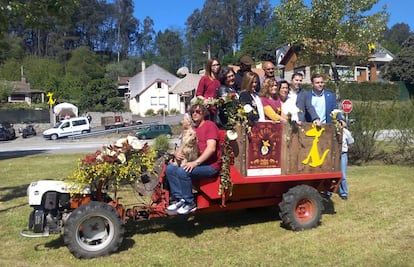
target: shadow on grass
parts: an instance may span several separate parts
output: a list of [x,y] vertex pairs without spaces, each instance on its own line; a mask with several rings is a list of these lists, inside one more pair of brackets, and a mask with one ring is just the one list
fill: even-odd
[[12,151],[8,151],[0,152],[0,160],[17,158],[27,156],[35,155],[45,153],[48,151],[46,150],[43,149],[39,150],[26,150]]
[[25,197],[27,194],[27,189],[29,185],[30,184],[25,184],[27,185],[21,185],[13,187],[0,187],[0,193],[1,191],[0,198],[0,202],[4,202],[9,201],[16,198]]
[[131,222],[126,225],[126,231],[125,236],[132,236],[136,234],[147,234],[156,233],[162,231],[174,232],[177,236],[190,238],[203,233],[203,231],[214,228],[226,227],[231,231],[237,231],[244,225],[256,224],[271,221],[275,221],[275,227],[279,227],[278,220],[280,220],[278,213],[278,208],[268,208],[246,209],[234,211],[229,211],[206,213],[199,213],[179,216],[152,219],[148,221],[136,222],[137,223]]
[[[274,227],[282,227],[279,215],[279,211],[277,207],[265,207],[263,208],[245,209],[233,211],[228,211],[205,213],[199,213],[187,215],[157,218],[145,221],[133,222],[128,222],[125,226],[125,232],[122,244],[118,250],[112,254],[114,254],[129,250],[135,245],[135,241],[131,237],[135,235],[142,235],[158,233],[162,231],[173,232],[177,237],[191,238],[201,234],[207,230],[217,228],[227,228],[229,232],[233,231],[237,232],[243,227],[241,226],[270,222],[274,222]],[[44,247],[50,249],[57,249],[64,246],[63,236],[56,235],[56,238],[44,244]],[[333,202],[330,198],[324,201],[325,210],[324,214],[335,214],[330,212],[331,209],[327,209],[325,204],[333,208]],[[40,249],[36,247],[35,250]]]
[[323,197],[322,200],[322,202],[324,209],[322,214],[336,214],[335,207],[334,208],[334,203],[330,197]]

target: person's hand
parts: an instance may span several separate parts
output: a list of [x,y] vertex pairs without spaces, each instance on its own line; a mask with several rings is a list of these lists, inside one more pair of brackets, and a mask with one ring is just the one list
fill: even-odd
[[198,166],[198,163],[195,161],[191,161],[193,162],[188,162],[184,165],[182,166],[185,171],[190,172],[196,167]]
[[174,153],[174,157],[179,160],[183,160],[185,159],[185,155],[179,151],[177,149]]

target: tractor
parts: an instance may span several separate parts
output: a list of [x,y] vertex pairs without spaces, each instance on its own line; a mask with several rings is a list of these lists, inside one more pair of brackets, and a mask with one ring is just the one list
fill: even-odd
[[[227,146],[223,146],[223,154],[230,158],[226,174],[232,185],[224,190],[220,190],[223,180],[222,173],[216,177],[192,181],[197,207],[196,213],[263,207],[278,207],[282,227],[296,231],[314,228],[320,225],[324,207],[323,195],[337,190],[341,180],[340,166],[342,131],[332,123],[318,127],[310,123],[296,124],[285,123],[259,122],[247,132],[239,127],[235,130],[239,138],[226,142]],[[120,203],[119,198],[113,199],[103,186],[95,190],[85,187],[81,193],[76,195],[70,194],[70,185],[62,181],[44,180],[33,182],[28,187],[29,204],[33,209],[30,215],[28,229],[21,230],[21,235],[27,237],[44,237],[53,234],[63,234],[63,239],[70,252],[78,258],[93,258],[108,255],[118,250],[122,243],[125,225],[155,218],[180,215],[172,215],[165,212],[169,202],[168,183],[165,176],[166,161],[159,174],[151,198],[151,204],[134,206],[126,208]],[[221,131],[223,137],[226,131]]]

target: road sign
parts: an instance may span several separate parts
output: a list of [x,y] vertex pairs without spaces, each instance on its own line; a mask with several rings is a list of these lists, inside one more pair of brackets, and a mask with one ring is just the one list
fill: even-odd
[[342,104],[342,108],[344,113],[350,113],[352,111],[353,107],[352,102],[350,100],[346,99],[344,100],[343,100]]

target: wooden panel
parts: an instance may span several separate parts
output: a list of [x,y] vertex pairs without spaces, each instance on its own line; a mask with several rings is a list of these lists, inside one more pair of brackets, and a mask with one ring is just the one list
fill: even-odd
[[277,123],[265,122],[256,124],[248,136],[239,127],[237,128],[238,138],[231,143],[234,151],[234,165],[243,176],[268,175],[283,175],[309,173],[332,172],[340,172],[341,139],[342,141],[341,130],[338,134],[335,125],[331,124],[326,124],[319,128],[310,123],[305,123],[300,126],[292,126],[287,123]]

